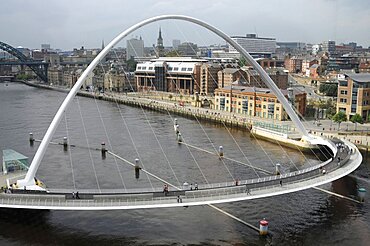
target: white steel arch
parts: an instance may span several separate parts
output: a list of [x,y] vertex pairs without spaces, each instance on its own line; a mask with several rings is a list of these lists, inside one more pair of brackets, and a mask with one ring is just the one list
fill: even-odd
[[43,158],[50,141],[64,114],[83,83],[87,77],[113,47],[124,38],[134,31],[148,24],[162,20],[182,20],[197,24],[211,31],[226,41],[235,48],[238,52],[242,54],[246,59],[260,75],[262,79],[277,97],[295,125],[298,131],[302,133],[305,139],[313,143],[326,145],[332,148],[332,147],[326,140],[320,139],[314,139],[310,136],[287,100],[273,81],[258,63],[250,56],[248,52],[223,32],[207,23],[189,16],[177,15],[161,15],[144,20],[132,26],[121,33],[108,44],[97,56],[86,69],[72,88],[58,110],[42,140],[40,145],[33,159],[25,178],[17,181],[17,185],[20,189],[25,186],[34,186],[34,178],[42,159]]

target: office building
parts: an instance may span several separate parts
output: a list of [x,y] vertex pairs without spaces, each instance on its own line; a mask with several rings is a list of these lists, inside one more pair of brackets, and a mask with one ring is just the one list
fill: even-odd
[[[265,38],[259,37],[255,34],[248,34],[245,36],[232,36],[230,37],[240,45],[255,58],[261,57],[265,57],[267,58],[272,57],[272,56],[276,51],[276,39],[274,38]],[[237,52],[235,48],[231,46],[229,48],[229,52]]]
[[[287,120],[288,116],[282,105],[273,93],[267,88],[261,88],[242,86],[237,82],[234,82],[232,86],[228,86],[223,88],[219,88],[215,90],[215,109],[232,113],[241,114],[252,117],[256,117],[279,120]],[[292,101],[294,106],[301,115],[305,115],[306,105],[306,93],[296,88],[295,88],[290,91],[286,90],[280,90],[288,100]]]
[[178,49],[178,47],[181,43],[181,41],[177,39],[174,39],[172,42],[173,49]]
[[338,78],[338,87],[337,108],[337,112],[341,111],[346,113],[349,120],[352,115],[357,114],[361,115],[366,122],[369,117],[370,113],[370,73],[348,73]]
[[133,59],[135,57],[143,57],[144,55],[144,42],[140,36],[140,39],[133,38],[129,40],[127,40],[127,44],[126,59],[127,60]]

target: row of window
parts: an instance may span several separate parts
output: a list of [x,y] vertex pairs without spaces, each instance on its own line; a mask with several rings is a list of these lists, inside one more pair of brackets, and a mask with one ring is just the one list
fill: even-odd
[[[179,67],[168,67],[168,71],[182,71],[182,72],[187,71],[193,71],[193,68],[190,68],[182,67],[181,70],[179,70]],[[143,66],[139,66],[138,65],[137,70],[146,70],[147,67],[145,66],[141,67]],[[154,67],[148,67],[148,70],[154,71]]]
[[[276,99],[263,97],[256,97],[256,101],[261,101],[261,100],[265,102],[269,102],[273,103],[277,102],[278,104],[278,101]],[[226,97],[230,97],[230,94],[228,93],[216,93],[216,96]],[[233,98],[245,99],[248,100],[248,97],[249,96],[233,95]],[[251,100],[255,99],[254,98],[252,95],[249,99]]]
[[[244,108],[248,108],[248,104],[247,101],[239,102],[241,101],[238,101],[238,105],[241,106],[243,102],[243,109]],[[221,98],[220,103],[222,105],[229,104],[229,100],[225,100],[224,98]],[[269,111],[273,111],[275,106],[273,105],[275,104],[269,104],[268,107]],[[266,109],[266,105],[256,104],[256,108],[261,108],[261,105],[263,109]],[[232,104],[235,105],[236,105],[236,101],[232,101]],[[253,103],[250,103],[249,106],[252,107],[253,107]],[[219,100],[217,98],[216,100],[216,104],[217,104]],[[276,110],[279,111],[279,107],[276,107]]]
[[[273,119],[275,115],[275,119],[279,119],[279,114],[274,115],[274,113],[272,112],[256,112],[256,114],[255,116],[264,118],[268,118]],[[232,112],[235,113],[242,114],[246,114],[250,116],[253,116],[253,111],[251,110],[250,109],[248,113],[248,110],[242,109],[234,109],[233,107]],[[220,110],[229,111],[229,107],[220,106],[216,105],[216,110]]]

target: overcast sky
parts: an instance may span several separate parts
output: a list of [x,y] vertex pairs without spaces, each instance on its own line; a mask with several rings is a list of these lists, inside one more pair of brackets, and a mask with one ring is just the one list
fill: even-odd
[[[164,14],[180,14],[187,15],[201,19],[220,29],[230,35],[244,35],[248,33],[256,33],[262,37],[274,37],[279,41],[299,41],[309,43],[319,43],[324,40],[336,40],[337,43],[354,41],[366,47],[370,46],[370,0],[228,0],[116,0],[1,0],[0,15],[0,40],[16,47],[21,46],[32,48],[40,48],[40,43],[49,43],[54,48],[69,50],[75,47],[82,47],[93,48],[100,47],[103,38],[106,44],[118,34],[134,24],[149,17]],[[147,47],[156,42],[159,27],[162,28],[165,46],[172,45],[172,39],[195,42],[200,45],[224,43],[209,32],[190,24],[179,21],[161,21],[139,30],[129,37],[142,36]]]

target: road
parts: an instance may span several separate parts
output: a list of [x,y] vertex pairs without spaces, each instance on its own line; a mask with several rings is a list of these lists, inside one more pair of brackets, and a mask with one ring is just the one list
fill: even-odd
[[303,89],[307,94],[307,98],[309,99],[311,98],[315,100],[326,100],[332,97],[323,96],[316,94],[315,91],[316,87],[307,85],[306,84],[304,85],[300,84],[297,80],[293,79],[295,78],[289,74],[288,77],[288,83],[289,83],[291,87],[297,87]]

